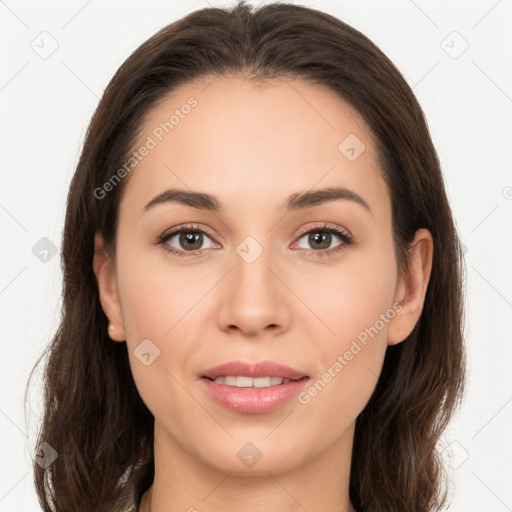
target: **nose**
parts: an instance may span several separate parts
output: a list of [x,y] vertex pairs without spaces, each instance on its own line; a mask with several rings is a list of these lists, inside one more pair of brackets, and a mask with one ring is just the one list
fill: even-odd
[[227,331],[239,331],[248,336],[257,336],[262,332],[272,331],[274,335],[288,329],[291,318],[290,303],[294,296],[285,284],[286,280],[284,272],[268,250],[264,250],[254,261],[247,260],[235,253],[233,257],[233,268],[218,291],[221,305],[218,311],[218,320],[220,328]]

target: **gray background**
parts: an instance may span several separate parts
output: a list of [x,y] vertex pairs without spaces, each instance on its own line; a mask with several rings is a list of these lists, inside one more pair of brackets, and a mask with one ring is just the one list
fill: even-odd
[[[466,329],[470,378],[465,404],[444,437],[445,455],[453,476],[453,511],[504,511],[512,509],[511,463],[512,383],[510,368],[512,348],[509,326],[512,315],[511,227],[512,211],[512,171],[508,152],[512,133],[512,0],[450,1],[315,1],[300,3],[333,14],[365,33],[392,59],[412,87],[425,112],[442,165],[447,191],[466,252],[467,270]],[[0,68],[1,147],[0,230],[1,243],[0,288],[1,335],[0,440],[1,450],[0,512],[38,510],[30,467],[41,400],[37,378],[29,399],[28,416],[24,416],[23,399],[28,373],[59,323],[61,277],[59,251],[67,190],[90,117],[110,77],[133,50],[163,26],[197,8],[232,4],[204,0],[199,2],[78,0],[55,2],[0,0],[0,32],[2,60]]]

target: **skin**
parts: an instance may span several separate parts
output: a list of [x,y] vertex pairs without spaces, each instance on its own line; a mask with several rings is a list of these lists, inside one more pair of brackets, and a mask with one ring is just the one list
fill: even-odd
[[[115,258],[109,255],[98,232],[94,263],[103,309],[114,327],[108,331],[113,341],[127,343],[134,380],[142,397],[155,418],[155,480],[141,503],[141,511],[209,511],[233,509],[239,512],[353,511],[348,495],[350,465],[355,421],[375,389],[387,346],[401,342],[411,333],[421,313],[431,269],[433,245],[431,234],[423,228],[416,233],[407,279],[399,279],[393,250],[390,194],[381,176],[370,132],[360,115],[328,89],[300,80],[277,79],[257,85],[235,75],[200,80],[175,90],[144,119],[140,142],[193,95],[199,103],[130,173],[122,199]],[[278,409],[264,414],[244,414],[223,408],[204,391],[200,371],[231,360],[257,361],[267,359],[302,370],[315,383],[362,332],[390,310],[396,314],[307,405],[294,398]],[[281,205],[291,193],[339,185],[355,191],[370,205],[371,213],[355,202],[341,199],[286,213]],[[199,255],[179,257],[170,254],[153,240],[171,227],[193,223],[207,230]],[[214,213],[175,203],[160,204],[143,214],[143,207],[155,196],[171,187],[213,193],[225,206],[224,213]],[[314,229],[324,221],[350,232],[356,242],[329,256],[315,256],[323,247],[308,241],[308,234],[297,236],[302,228]],[[357,159],[350,162],[337,147],[349,134],[355,134],[367,147]],[[147,337],[160,349],[160,355],[147,367],[134,355],[135,348]],[[248,263],[235,250],[247,236],[252,236],[264,250],[254,262]],[[261,459],[250,468],[241,463],[236,453],[249,441],[261,452]],[[179,251],[192,250],[176,237],[166,243]],[[333,234],[329,248],[345,243]],[[393,303],[401,303],[400,311],[393,310]]]

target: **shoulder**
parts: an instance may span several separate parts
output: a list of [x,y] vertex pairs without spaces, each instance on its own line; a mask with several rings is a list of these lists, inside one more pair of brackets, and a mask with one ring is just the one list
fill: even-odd
[[135,501],[132,489],[126,488],[121,492],[116,501],[110,512],[139,512],[139,510],[135,503]]

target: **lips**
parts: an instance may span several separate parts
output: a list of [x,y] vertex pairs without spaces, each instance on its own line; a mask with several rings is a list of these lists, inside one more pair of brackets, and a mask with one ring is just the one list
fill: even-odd
[[275,362],[269,361],[253,362],[234,361],[222,364],[209,369],[202,373],[201,377],[204,377],[213,380],[218,377],[233,376],[243,376],[255,378],[262,377],[279,377],[283,379],[298,380],[309,376],[304,372]]
[[216,402],[228,409],[239,413],[258,414],[269,412],[279,408],[288,402],[302,390],[309,379],[309,375],[297,369],[271,361],[249,362],[234,361],[216,366],[207,370],[200,375],[203,388]]

